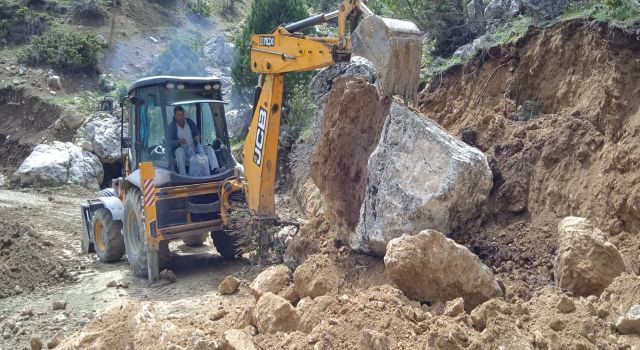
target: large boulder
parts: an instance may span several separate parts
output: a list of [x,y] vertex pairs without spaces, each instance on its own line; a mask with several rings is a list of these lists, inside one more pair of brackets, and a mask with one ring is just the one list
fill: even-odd
[[349,77],[362,79],[371,84],[375,83],[376,79],[376,70],[372,63],[365,58],[357,56],[353,56],[350,62],[337,64],[329,67],[321,71],[313,78],[309,88],[309,96],[316,104],[320,105],[324,104],[330,95],[332,89],[340,78]]
[[449,134],[434,123],[402,106],[394,103],[383,130],[381,139],[376,150],[372,153],[368,163],[366,191],[360,214],[360,219],[354,234],[350,235],[349,244],[353,249],[383,256],[389,240],[407,233],[419,232],[425,229],[433,229],[449,235],[454,231],[468,229],[482,213],[492,185],[492,175],[485,155],[475,148],[469,146]]
[[260,333],[266,334],[270,334],[278,332],[286,332],[295,331],[298,327],[300,316],[294,307],[285,299],[272,293],[268,292],[263,294],[256,304],[253,311],[252,318],[254,324]]
[[358,224],[360,208],[364,199],[367,174],[367,163],[372,152],[378,143],[385,119],[388,114],[388,103],[380,100],[375,86],[361,79],[344,78],[338,80],[325,107],[321,137],[311,161],[310,174],[314,182],[320,190],[324,201],[324,214],[339,238],[345,240]]
[[[121,133],[120,128],[121,124],[120,120],[109,114],[103,114],[91,117],[84,126],[77,130],[77,134],[78,144],[86,144],[83,141],[89,142],[93,153],[98,156],[101,161],[105,164],[110,164],[121,160]],[[128,131],[125,125],[124,135],[128,136]]]
[[576,296],[600,295],[605,288],[618,276],[625,271],[625,265],[620,253],[613,244],[607,241],[604,233],[593,225],[586,219],[577,217],[566,217],[558,224],[558,251],[554,265],[556,282],[559,288],[571,291]]
[[251,108],[247,106],[243,108],[231,110],[226,112],[226,116],[228,131],[231,138],[239,139],[243,139],[247,136],[252,117],[252,112]]
[[79,185],[94,189],[98,189],[104,177],[104,171],[99,159],[93,154],[83,150],[74,144],[55,141],[52,145],[42,144],[36,146],[32,153],[26,158],[14,175],[14,181],[22,186],[28,186],[43,187],[67,185]]
[[297,268],[293,275],[295,291],[300,298],[310,297],[315,298],[336,291],[339,287],[342,275],[333,262],[327,255],[321,254],[316,254],[311,256],[301,265]]
[[503,292],[490,269],[481,262],[479,258],[465,247],[456,243],[439,232],[432,230],[427,230],[415,235],[405,235],[390,241],[384,259],[385,267],[392,281],[411,299],[423,302],[449,301],[460,297],[464,299],[465,310],[469,311],[490,299],[503,296]]
[[278,294],[285,289],[292,279],[292,275],[291,271],[287,266],[281,265],[271,266],[259,274],[250,285],[250,289],[255,298],[258,299],[265,293],[270,292],[274,294]]
[[216,66],[222,68],[230,67],[233,65],[235,58],[235,45],[227,40],[226,36],[219,34],[211,38],[205,45],[205,57]]

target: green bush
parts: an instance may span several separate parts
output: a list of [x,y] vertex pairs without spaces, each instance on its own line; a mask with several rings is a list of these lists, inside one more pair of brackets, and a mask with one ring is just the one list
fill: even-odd
[[612,19],[624,22],[631,20],[635,20],[639,19],[640,15],[640,7],[636,0],[604,0],[604,3],[607,8],[602,15],[604,15],[605,19],[610,20]]
[[21,43],[26,41],[33,36],[40,35],[46,31],[52,21],[52,17],[45,13],[32,10],[27,7],[21,6],[6,0],[0,0],[0,38],[4,38],[7,42],[16,43]]
[[[258,76],[250,70],[250,54],[251,36],[254,34],[262,34],[271,33],[280,25],[284,23],[289,23],[309,17],[305,0],[253,0],[249,14],[247,19],[243,26],[242,32],[235,39],[237,59],[232,69],[232,75],[237,88],[244,89],[255,86],[257,83]],[[292,91],[293,87],[299,85],[307,84],[310,79],[310,74],[299,73],[286,75],[286,84],[285,91]]]
[[188,11],[199,15],[204,17],[208,17],[212,15],[213,11],[212,5],[210,0],[188,0],[186,3]]
[[458,47],[470,41],[473,37],[472,33],[467,21],[465,9],[466,5],[464,0],[444,0],[440,1],[424,0],[383,0],[387,6],[397,19],[408,19],[414,22],[423,31],[429,32],[435,40],[433,53],[438,56],[448,56],[454,52]]
[[310,124],[315,114],[316,107],[308,96],[307,90],[306,86],[296,86],[289,101],[289,107],[284,116],[284,129],[288,135],[292,140],[296,140],[301,134]]
[[37,65],[46,64],[63,71],[79,71],[92,72],[96,70],[99,59],[99,53],[101,49],[101,44],[97,41],[95,33],[74,31],[62,29],[55,29],[47,32],[41,36],[33,38],[29,44],[18,53],[18,60],[22,63],[33,65]]

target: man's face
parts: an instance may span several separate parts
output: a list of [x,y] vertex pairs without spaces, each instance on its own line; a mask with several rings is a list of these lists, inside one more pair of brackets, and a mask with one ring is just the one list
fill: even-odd
[[184,111],[176,111],[175,114],[175,118],[177,122],[181,127],[184,126],[185,122],[185,115]]

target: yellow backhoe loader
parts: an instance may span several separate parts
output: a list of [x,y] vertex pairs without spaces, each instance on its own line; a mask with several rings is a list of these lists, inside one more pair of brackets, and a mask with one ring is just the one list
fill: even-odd
[[[244,164],[239,166],[231,154],[219,79],[205,78],[152,77],[135,82],[127,94],[130,104],[128,129],[130,137],[123,137],[123,177],[114,180],[112,189],[103,190],[100,197],[82,206],[83,226],[83,248],[85,252],[95,251],[103,262],[117,261],[126,253],[135,275],[148,277],[151,282],[155,281],[168,256],[168,241],[181,238],[188,244],[201,244],[209,233],[219,253],[226,259],[238,253],[235,238],[223,229],[232,221],[229,215],[235,208],[248,208],[252,215],[275,218],[275,191],[277,155],[285,73],[314,70],[349,61],[353,54],[368,58],[377,69],[377,87],[382,96],[400,95],[407,100],[416,96],[421,58],[421,39],[419,30],[413,23],[377,17],[367,7],[364,0],[344,0],[337,11],[278,27],[273,33],[253,35],[251,45],[251,70],[260,75],[250,127],[243,149]],[[186,176],[178,174],[172,150],[165,136],[176,106],[183,107],[187,118],[201,131],[201,144],[213,149],[219,166],[206,176]],[[337,21],[337,37],[310,37],[298,33],[304,29],[324,23]]]

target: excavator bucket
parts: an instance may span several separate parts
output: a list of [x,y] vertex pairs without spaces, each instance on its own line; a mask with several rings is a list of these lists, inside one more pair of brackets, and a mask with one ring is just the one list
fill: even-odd
[[376,67],[378,90],[382,96],[400,95],[407,100],[415,100],[420,79],[420,73],[422,53],[422,43],[420,31],[414,23],[406,21],[383,18],[375,15],[371,15],[364,18],[351,35],[353,54],[367,58]]

